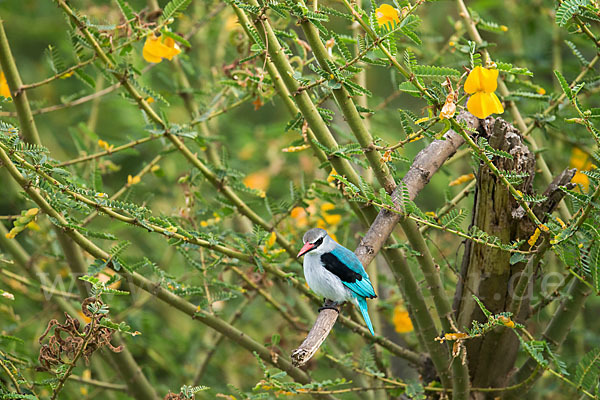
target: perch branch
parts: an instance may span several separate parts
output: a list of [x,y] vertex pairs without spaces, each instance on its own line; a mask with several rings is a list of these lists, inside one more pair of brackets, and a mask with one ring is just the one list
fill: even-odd
[[324,305],[326,307],[335,307],[338,311],[328,308],[322,310],[306,338],[298,348],[293,351],[291,355],[292,359],[292,363],[296,366],[304,365],[316,352],[324,342],[336,321],[340,312],[340,307],[333,302],[327,299]]

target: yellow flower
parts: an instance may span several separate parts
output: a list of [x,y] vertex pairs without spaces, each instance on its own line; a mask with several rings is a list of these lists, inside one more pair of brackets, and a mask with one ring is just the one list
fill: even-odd
[[389,150],[386,150],[380,159],[380,162],[384,163],[392,161],[392,151],[388,149]]
[[459,332],[455,332],[451,333],[447,333],[443,336],[444,340],[448,340],[452,341],[457,340],[463,340],[469,337],[469,335],[465,333]]
[[31,221],[26,225],[28,229],[35,231],[40,231],[41,229],[39,225],[34,221]]
[[408,312],[403,306],[399,305],[394,308],[393,317],[393,322],[396,332],[401,333],[405,333],[413,331],[414,328]]
[[391,22],[398,24],[400,21],[398,12],[395,8],[390,5],[386,4],[382,4],[379,8],[376,9],[376,18],[379,25],[380,26],[391,24]]
[[238,23],[238,19],[236,15],[231,15],[226,19],[225,24],[225,30],[228,31],[232,31],[238,28],[242,26]]
[[530,246],[534,246],[538,239],[541,233],[540,229],[538,228],[537,227],[533,235],[528,239],[528,243]]
[[449,186],[454,186],[471,181],[473,178],[474,180],[474,175],[473,173],[469,173],[469,174],[462,175],[457,178],[449,183]]
[[133,185],[137,184],[141,181],[141,177],[137,175],[135,176],[128,175],[127,182],[128,185]]
[[2,96],[6,98],[12,98],[4,73],[0,70],[0,96]]
[[263,171],[258,171],[250,174],[246,176],[243,180],[244,185],[250,189],[254,189],[258,191],[258,196],[265,199],[266,195],[265,191],[268,187],[270,182],[270,177],[267,170],[261,170]]
[[153,97],[148,97],[145,99],[148,104],[154,103],[155,101]]
[[297,146],[292,146],[282,149],[282,152],[289,152],[289,153],[302,151],[310,148],[310,146],[306,144],[305,145]]
[[337,170],[336,172],[335,168],[332,168],[332,169],[326,180],[327,180],[328,183],[335,183],[333,182],[337,179],[332,175],[338,175]]
[[509,318],[504,316],[499,316],[499,320],[506,326],[510,328],[514,328],[515,327],[515,323]]
[[337,214],[329,214],[329,211],[335,209],[335,205],[332,203],[323,203],[320,208],[323,218],[318,221],[318,227],[323,228],[328,225],[337,225],[342,219],[341,215]]
[[143,49],[143,58],[148,62],[153,63],[157,63],[161,62],[163,58],[170,60],[181,52],[180,48],[174,40],[170,37],[166,37],[166,35],[162,35],[158,38],[153,32],[146,39]]
[[276,232],[271,232],[271,233],[269,236],[269,237],[266,242],[266,247],[269,248],[273,247],[274,243],[275,244],[277,237],[275,233]]
[[91,322],[91,318],[90,318],[84,314],[80,311],[78,311],[78,314],[80,318],[81,319],[87,324],[89,324]]
[[106,151],[110,152],[114,147],[114,145],[109,145],[108,142],[105,141],[100,139],[99,141],[98,139],[98,146],[102,148]]
[[308,215],[305,209],[301,207],[296,207],[292,209],[290,213],[290,217],[295,220],[295,224],[298,228],[302,228],[308,225]]
[[498,70],[494,70],[481,67],[482,66],[477,66],[470,72],[464,85],[464,91],[470,94],[478,92],[492,93],[496,90],[497,86]]
[[547,94],[546,93],[546,92],[544,88],[540,87],[537,89],[537,93],[541,95]]
[[571,168],[575,168],[578,170],[570,182],[572,182],[582,186],[584,191],[588,191],[590,183],[589,177],[581,172],[592,168],[592,162],[588,154],[576,147],[573,147],[571,158],[569,164]]
[[268,187],[270,182],[270,178],[266,170],[256,172],[252,173],[246,176],[243,180],[244,185],[251,189],[262,190],[266,190]]
[[13,230],[12,230],[5,234],[5,236],[7,239],[13,239],[15,238],[17,233],[13,232]]
[[36,216],[39,212],[39,208],[31,208],[26,211],[25,216],[31,217]]
[[476,117],[482,119],[494,113],[500,114],[504,112],[504,109],[498,98],[494,92],[497,87],[498,70],[489,69],[477,66],[470,72],[464,85],[465,92],[471,95],[467,103],[467,109]]

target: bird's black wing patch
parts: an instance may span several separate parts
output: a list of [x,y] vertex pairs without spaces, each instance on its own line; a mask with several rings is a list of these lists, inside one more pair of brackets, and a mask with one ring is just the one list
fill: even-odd
[[334,254],[330,253],[325,253],[321,255],[321,261],[323,265],[327,270],[340,278],[343,282],[352,283],[360,281],[364,278],[360,274],[352,270],[337,258]]

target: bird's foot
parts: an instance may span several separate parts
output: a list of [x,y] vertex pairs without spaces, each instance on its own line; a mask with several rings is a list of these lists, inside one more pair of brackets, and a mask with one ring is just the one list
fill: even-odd
[[320,313],[322,310],[329,309],[335,310],[339,314],[340,310],[339,312],[338,304],[336,302],[330,301],[326,299],[322,307],[321,306],[318,310]]
[[339,309],[337,307],[333,306],[323,306],[318,309],[319,313],[320,312],[326,309],[329,309],[334,310],[339,313]]

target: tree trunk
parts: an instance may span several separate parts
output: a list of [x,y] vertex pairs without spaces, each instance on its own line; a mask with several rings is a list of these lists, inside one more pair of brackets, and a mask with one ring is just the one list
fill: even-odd
[[[454,308],[460,331],[470,326],[473,319],[484,323],[485,317],[472,297],[476,295],[493,314],[509,311],[513,296],[513,290],[526,263],[522,262],[510,265],[511,253],[467,240],[461,270],[461,278],[456,292]],[[503,243],[529,238],[535,231],[535,227],[501,181],[495,176],[485,164],[481,162],[478,173],[472,225],[489,234],[500,238]],[[509,328],[497,328],[481,338],[471,340],[466,343],[472,386],[477,387],[501,387],[506,385],[517,355],[519,344],[516,336]],[[528,174],[515,188],[525,194],[533,194],[532,182],[535,175],[535,156],[527,147],[519,131],[501,118],[488,118],[481,124],[480,135],[488,140],[491,147],[508,153],[513,157],[494,157],[493,161],[500,171],[508,171]],[[562,192],[557,187],[568,184],[574,172],[566,169],[548,188],[545,194],[549,199],[534,209],[539,218],[543,220],[546,214],[554,209],[562,197]],[[514,318],[523,323],[529,312],[529,286],[522,303],[519,315]],[[484,393],[476,393],[476,398],[487,398]],[[525,243],[522,249],[528,249],[529,245]]]

